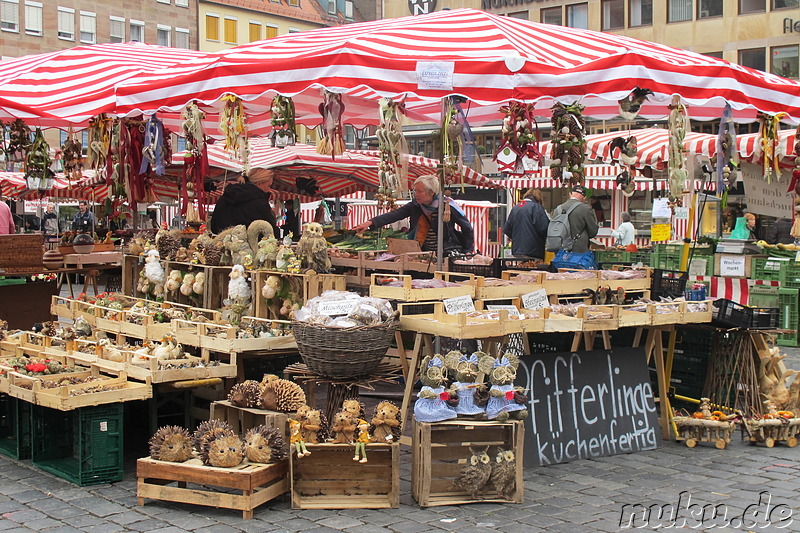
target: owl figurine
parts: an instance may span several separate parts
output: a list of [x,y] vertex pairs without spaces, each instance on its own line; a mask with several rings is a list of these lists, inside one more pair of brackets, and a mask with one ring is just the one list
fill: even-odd
[[510,500],[515,489],[516,473],[516,460],[514,452],[510,450],[506,450],[498,447],[496,456],[492,464],[490,482],[498,493],[498,497]]
[[308,268],[318,273],[328,273],[331,268],[331,262],[327,252],[328,243],[323,235],[323,228],[321,224],[312,222],[306,225],[302,235],[299,240],[297,247],[297,254],[302,260],[303,267]]
[[455,489],[468,492],[473,500],[478,499],[478,496],[483,492],[490,480],[493,468],[491,460],[488,454],[488,447],[479,451],[470,448],[472,455],[462,469],[457,477],[453,482],[453,486]]

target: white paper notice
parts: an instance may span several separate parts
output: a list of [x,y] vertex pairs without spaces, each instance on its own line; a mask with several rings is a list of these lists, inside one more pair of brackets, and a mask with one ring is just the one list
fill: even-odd
[[689,208],[687,207],[675,207],[674,212],[674,218],[680,220],[688,220],[689,216]]
[[453,90],[453,84],[454,62],[425,62],[419,61],[416,65],[416,70],[418,89]]
[[450,298],[443,300],[446,313],[453,315],[461,313],[471,312],[475,311],[474,303],[471,297],[467,295]]
[[524,308],[532,310],[541,309],[541,308],[550,307],[550,304],[545,289],[540,289],[526,294],[520,297]]
[[723,277],[746,277],[746,256],[732,256],[720,255],[719,260],[720,270],[716,275]]
[[318,307],[319,313],[328,316],[335,316],[346,315],[354,308],[356,301],[352,299],[350,300],[346,300],[325,302],[321,302]]
[[668,198],[657,198],[653,200],[652,217],[653,219],[660,218],[671,218],[672,212],[668,204]]
[[504,310],[508,311],[509,316],[519,316],[520,314],[518,309],[513,305],[487,305],[486,308],[491,311],[497,311]]

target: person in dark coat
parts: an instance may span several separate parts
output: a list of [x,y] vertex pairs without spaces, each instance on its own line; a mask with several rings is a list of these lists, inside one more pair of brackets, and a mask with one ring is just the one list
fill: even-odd
[[282,237],[284,238],[291,233],[293,241],[298,241],[300,237],[300,220],[298,215],[294,209],[294,203],[291,199],[284,202],[285,214],[284,224],[282,226]]
[[[375,229],[404,219],[409,218],[408,238],[416,240],[420,245],[422,251],[437,251],[438,206],[441,197],[438,177],[434,175],[425,175],[417,178],[413,184],[414,200],[395,210],[373,218],[353,228],[360,233],[368,229]],[[445,254],[454,253],[472,253],[474,246],[474,232],[471,224],[464,213],[452,199],[444,198],[450,210],[450,220],[444,222],[443,250]]]
[[257,168],[250,171],[246,183],[233,183],[226,186],[222,195],[217,202],[211,218],[210,227],[212,232],[216,234],[232,226],[241,225],[249,226],[250,223],[256,220],[264,220],[270,223],[276,236],[280,235],[277,228],[276,219],[269,202],[274,170]]
[[546,238],[549,221],[549,217],[542,206],[541,192],[537,189],[529,189],[521,202],[512,208],[504,227],[504,234],[510,238],[512,242],[511,252],[513,256],[521,256],[539,259],[544,259]]
[[772,226],[769,227],[766,241],[771,244],[791,244],[796,240],[791,236],[792,221],[790,218],[778,218]]

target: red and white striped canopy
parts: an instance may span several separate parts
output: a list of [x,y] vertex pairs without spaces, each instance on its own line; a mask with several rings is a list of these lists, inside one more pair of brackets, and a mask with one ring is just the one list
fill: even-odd
[[[795,163],[795,157],[794,153],[796,142],[795,138],[796,130],[793,129],[789,130],[780,130],[778,133],[778,142],[776,154],[778,155],[782,166],[793,166]],[[763,149],[756,150],[759,142],[759,133],[753,133],[736,136],[737,148],[741,158],[753,162],[759,162],[762,158]]]
[[[568,103],[578,100],[585,104],[587,117],[610,118],[617,115],[617,102],[638,86],[655,92],[641,110],[643,118],[663,118],[667,113],[666,105],[676,93],[690,106],[693,119],[718,119],[726,102],[731,105],[738,120],[753,121],[756,110],[770,113],[787,112],[789,121],[800,121],[800,82],[730,63],[725,60],[623,36],[527,21],[471,9],[456,9],[415,16],[316,29],[242,45],[126,81],[117,86],[118,112],[178,110],[192,100],[214,106],[225,93],[241,96],[250,111],[267,111],[275,93],[295,97],[299,120],[319,118],[316,108],[321,88],[373,101],[380,97],[405,98],[408,112],[437,117],[441,98],[456,94],[471,100],[470,120],[476,123],[498,116],[496,106],[510,100],[541,103],[540,111],[547,116],[553,100]],[[378,120],[373,108],[371,119],[346,102],[345,118],[349,122]]]
[[[250,168],[269,168],[277,171],[272,187],[277,191],[297,194],[296,178],[315,178],[322,197],[330,197],[341,196],[361,190],[377,191],[379,185],[378,170],[379,159],[377,151],[357,151],[349,150],[333,159],[329,156],[317,153],[315,147],[301,144],[280,148],[272,147],[269,138],[250,138]],[[211,166],[229,171],[238,172],[242,171],[242,163],[234,158],[219,144],[208,145],[209,162]],[[422,175],[434,173],[439,160],[408,155],[410,181]],[[486,188],[501,188],[503,186],[465,166],[463,174],[464,183]],[[172,160],[173,164],[182,164],[184,153],[173,154]]]

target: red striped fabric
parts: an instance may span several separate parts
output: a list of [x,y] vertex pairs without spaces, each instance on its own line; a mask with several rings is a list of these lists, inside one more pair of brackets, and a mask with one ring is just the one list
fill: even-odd
[[[795,145],[795,136],[796,130],[792,129],[790,130],[780,130],[778,133],[778,145],[776,153],[780,159],[781,166],[795,166],[795,157],[794,153]],[[758,145],[759,141],[757,132],[750,134],[738,135],[736,138],[737,148],[741,158],[753,162],[761,161],[763,151]]]

